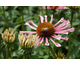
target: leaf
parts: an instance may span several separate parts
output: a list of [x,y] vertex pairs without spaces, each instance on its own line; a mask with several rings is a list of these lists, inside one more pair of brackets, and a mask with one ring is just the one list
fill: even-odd
[[21,24],[17,25],[14,27],[14,31],[18,30],[17,29],[20,25]]
[[14,57],[20,55],[22,55],[24,53],[20,51],[22,50],[17,50],[13,52],[12,55]]
[[3,27],[0,28],[0,33],[2,33],[3,29]]
[[80,21],[76,21],[78,22],[73,22],[72,25],[73,26],[79,25],[80,23]]
[[70,58],[72,59],[73,58],[74,59],[79,51],[80,49],[80,44],[78,45],[70,51]]

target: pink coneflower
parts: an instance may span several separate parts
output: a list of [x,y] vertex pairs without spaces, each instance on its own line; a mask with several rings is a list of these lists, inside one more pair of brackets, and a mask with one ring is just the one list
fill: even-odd
[[[68,37],[63,37],[59,34],[68,34],[68,31],[73,32],[74,30],[74,28],[70,28],[71,25],[70,24],[69,20],[64,20],[66,19],[62,18],[54,25],[52,25],[52,21],[54,20],[53,17],[53,15],[51,15],[51,19],[49,23],[47,20],[47,15],[45,15],[45,22],[43,21],[44,19],[41,15],[39,15],[41,20],[41,24],[40,24],[37,26],[34,22],[30,20],[25,23],[25,25],[26,25],[35,30],[37,31],[20,31],[20,33],[24,33],[31,34],[29,33],[36,34],[40,37],[37,42],[36,44],[38,45],[42,43],[44,41],[44,37],[46,41],[45,45],[48,46],[49,46],[48,38],[49,39],[58,47],[62,47],[61,46],[60,44],[55,42],[52,38],[55,38],[59,40],[62,39],[67,41],[68,39]],[[36,27],[34,27],[29,24],[32,24]],[[61,23],[61,24],[60,25],[60,23]],[[70,29],[67,29],[68,28]]]
[[[47,9],[51,9],[54,10],[59,11],[59,9],[67,9],[67,7],[65,6],[47,6]],[[46,9],[45,5],[44,7],[43,5],[43,9]]]

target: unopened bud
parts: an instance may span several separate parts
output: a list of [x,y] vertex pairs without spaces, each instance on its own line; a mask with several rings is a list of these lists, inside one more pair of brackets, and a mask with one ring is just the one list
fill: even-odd
[[2,34],[1,32],[2,38],[5,42],[11,43],[15,40],[15,36],[14,31],[12,28],[9,28],[9,31],[7,28]]

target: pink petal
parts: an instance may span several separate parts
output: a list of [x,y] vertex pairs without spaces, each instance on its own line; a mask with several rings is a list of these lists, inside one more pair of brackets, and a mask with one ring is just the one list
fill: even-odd
[[44,19],[41,15],[40,16],[39,14],[41,21],[42,24]]
[[53,41],[51,37],[50,39],[57,47],[61,47],[62,46],[58,43],[55,43],[54,40]]
[[32,24],[36,27],[38,27],[33,21],[29,20],[28,22],[27,20],[27,23],[31,23]]
[[68,34],[68,32],[63,30],[61,31],[62,30],[58,31],[57,31],[53,33],[60,34]]
[[65,6],[59,6],[58,9],[67,9],[67,7]]
[[57,30],[59,30],[63,27],[67,25],[69,25],[70,21],[69,23],[69,19],[68,21],[64,20],[64,22],[56,27],[54,28]]
[[21,33],[25,33],[30,34],[30,33],[35,34],[37,32],[33,31],[19,31],[20,35]]
[[46,9],[45,6],[42,6],[43,9]]
[[62,34],[68,34],[68,31],[73,32],[74,30],[74,28],[69,28],[71,29],[63,30],[59,30],[58,32],[58,30],[53,33]]
[[72,26],[71,25],[71,24],[67,25],[64,27],[60,29],[65,29]]
[[69,38],[67,37],[62,37],[60,38],[67,41]]
[[45,15],[45,22],[47,22],[47,15]]
[[24,24],[26,25],[35,30],[36,30],[36,28],[32,26],[27,22]]
[[59,11],[58,7],[57,9],[54,10]]
[[43,36],[39,44],[39,45],[43,42],[44,38]]
[[50,21],[51,25],[52,23],[54,19],[53,20],[53,15],[51,15],[51,19]]
[[62,17],[54,26],[58,25],[59,23],[64,21],[64,17]]
[[48,39],[46,36],[46,41],[45,45],[48,46],[49,46]]
[[52,37],[57,39],[60,40],[61,39],[61,35],[53,35]]
[[41,36],[36,43],[36,45],[39,45],[41,43],[39,41],[41,40]]

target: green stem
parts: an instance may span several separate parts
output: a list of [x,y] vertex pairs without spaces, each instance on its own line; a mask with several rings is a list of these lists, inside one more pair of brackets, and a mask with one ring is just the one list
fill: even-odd
[[10,49],[10,59],[12,59],[12,54],[11,56],[12,52],[11,46],[9,49]]
[[9,53],[9,46],[7,44],[6,55],[6,59],[8,59]]
[[26,55],[24,50],[23,57],[23,59],[26,59]]
[[38,14],[40,14],[39,5],[38,7]]
[[4,29],[6,25],[8,29],[8,27],[5,15],[5,11],[4,6],[2,6],[3,10],[4,22],[5,22]]
[[[70,49],[71,39],[71,31],[69,34],[69,39],[68,50],[68,60],[69,58],[70,53]],[[73,12],[71,12],[71,26],[72,28],[73,16]]]
[[30,16],[30,9],[28,5],[28,16]]
[[73,14],[75,13],[71,12],[71,28],[72,26],[73,18]]
[[49,47],[48,45],[49,49],[53,55],[54,57],[55,60],[56,58],[55,53],[52,49],[50,45]]
[[41,5],[41,9],[42,15],[43,17],[43,9]]
[[55,10],[53,10],[53,16],[55,20]]
[[21,7],[22,11],[22,32],[24,29],[24,22],[23,11],[23,6]]
[[[80,21],[79,24],[77,28],[76,39],[78,38],[78,32],[80,25]],[[80,19],[80,14],[79,16],[79,21]]]
[[46,15],[48,16],[47,5],[46,7]]

